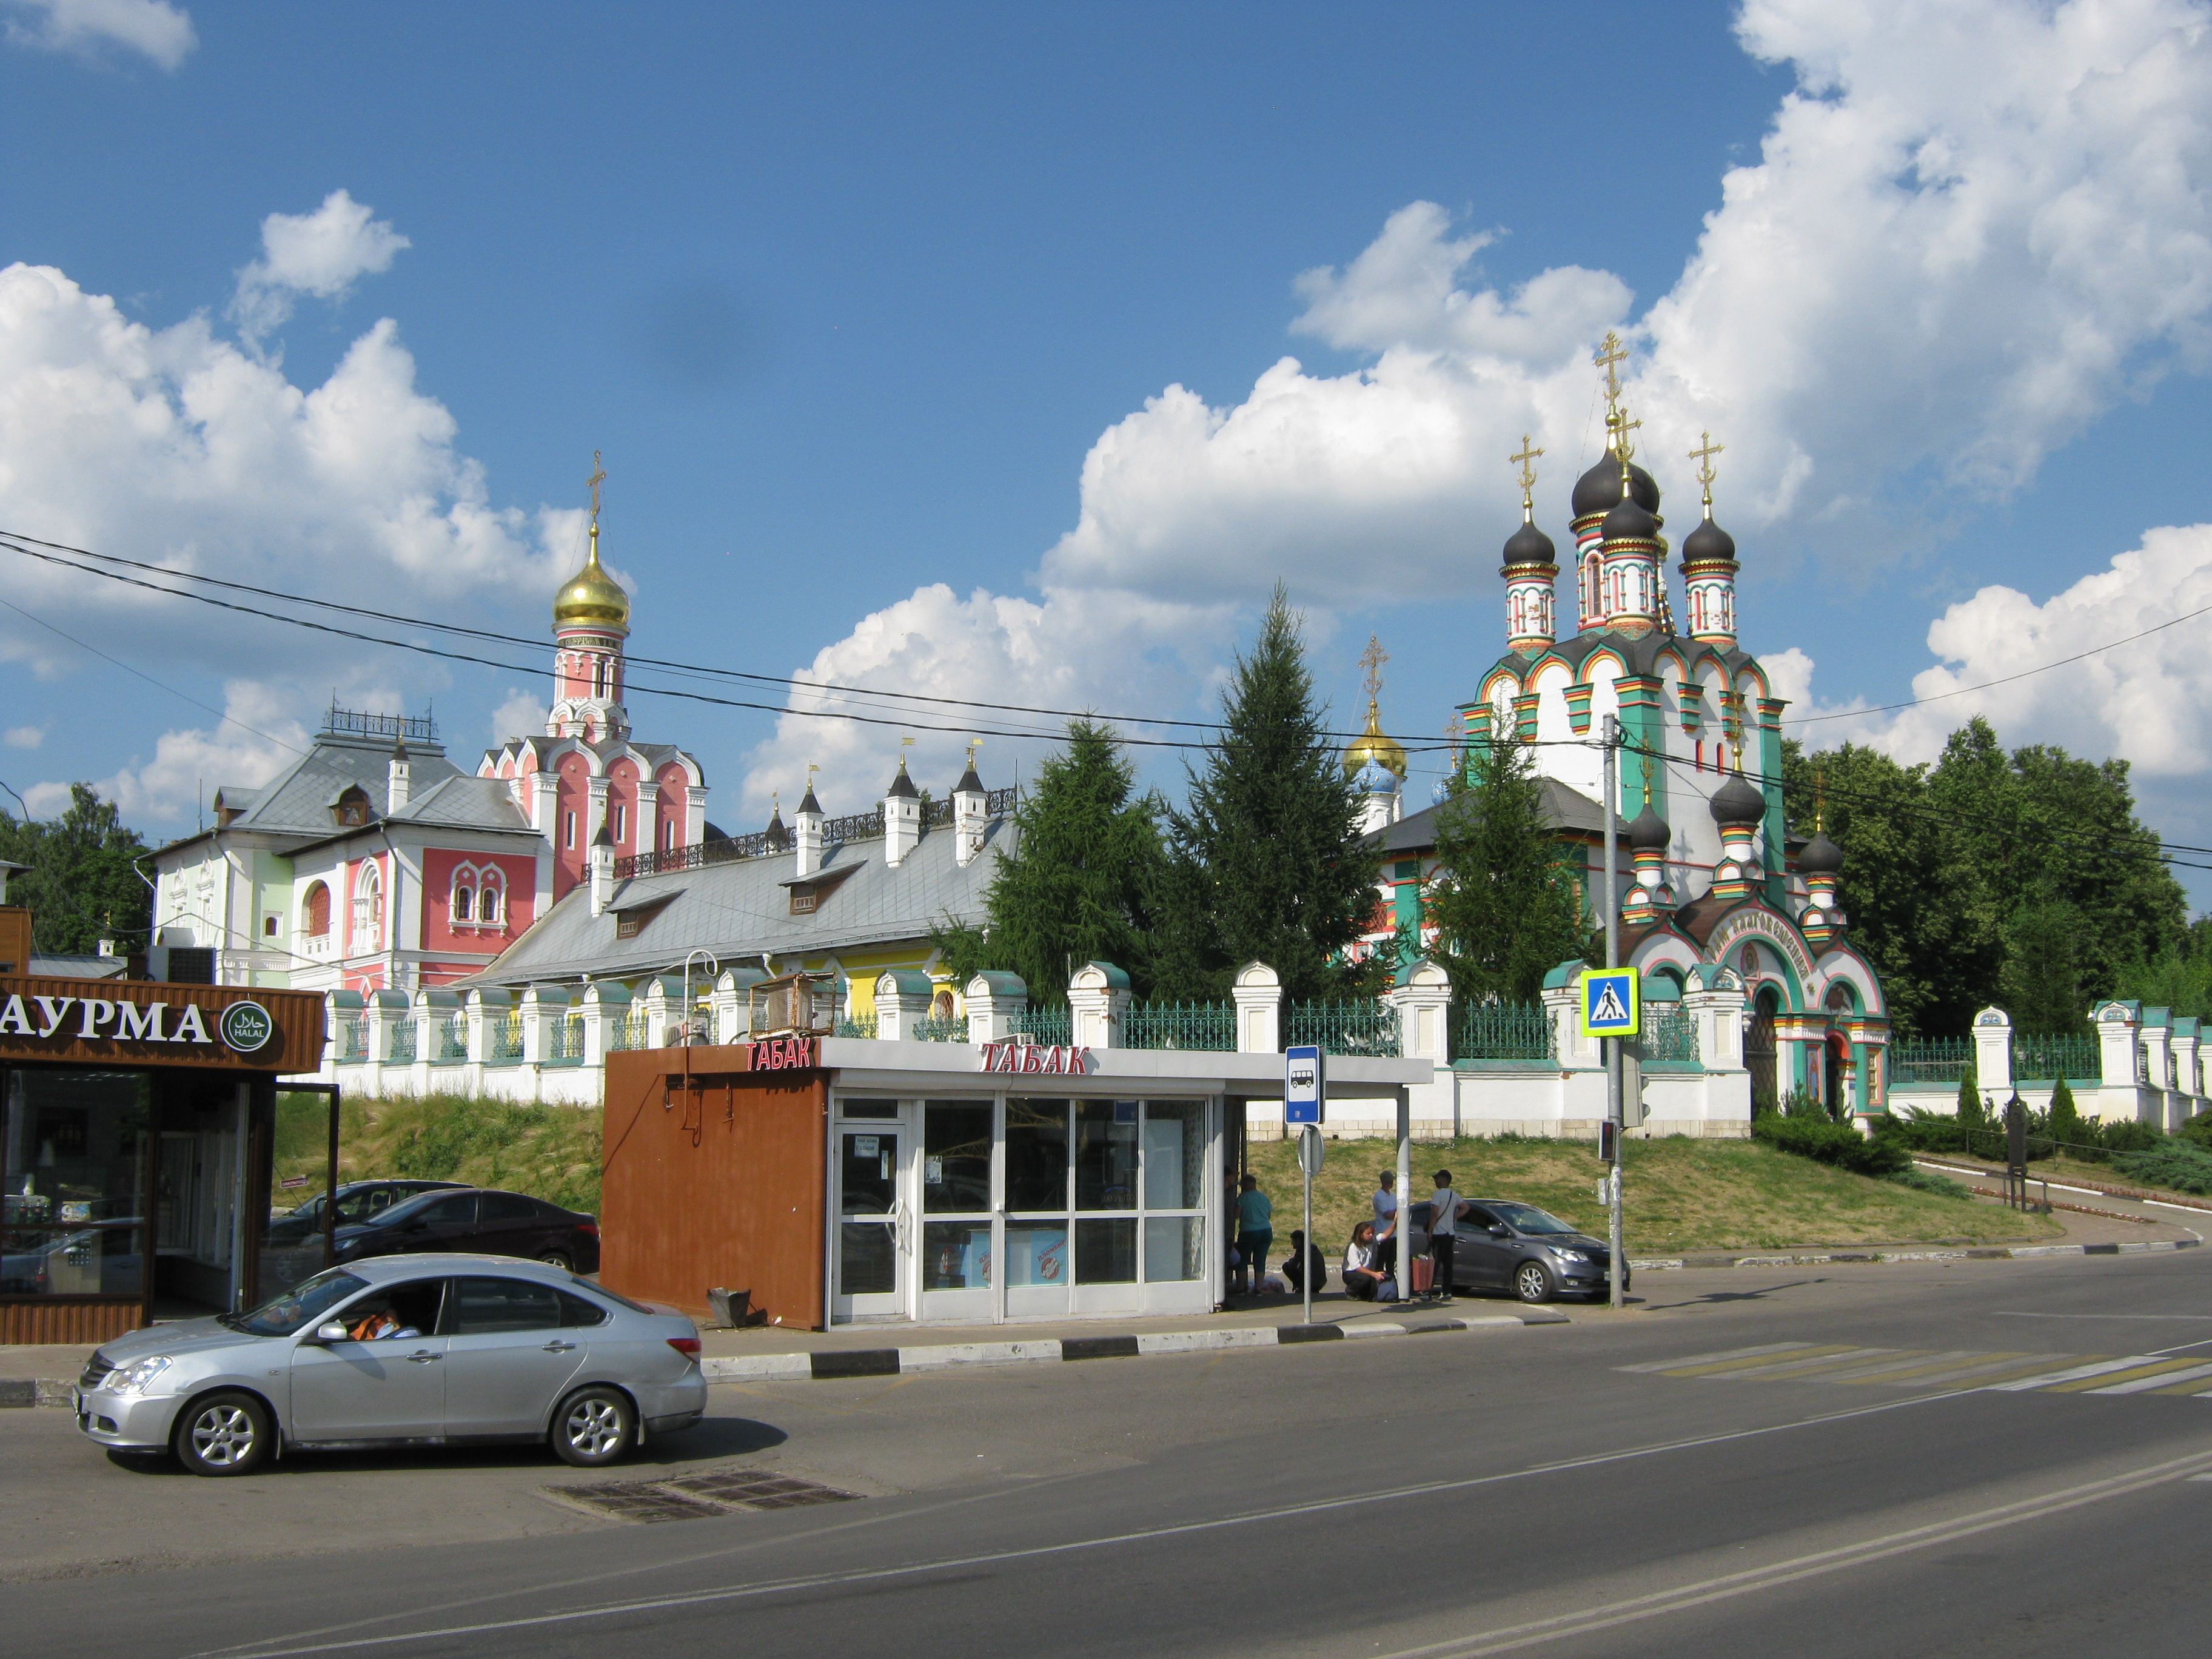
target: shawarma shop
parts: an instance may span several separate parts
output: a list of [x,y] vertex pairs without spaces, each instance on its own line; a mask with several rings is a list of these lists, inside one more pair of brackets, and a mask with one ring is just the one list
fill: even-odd
[[325,1042],[324,999],[310,994],[169,982],[0,975],[0,1344],[97,1342],[165,1316],[236,1310],[276,1292],[322,1265],[319,1237],[302,1249],[263,1249],[277,1125],[278,1078],[316,1073]]

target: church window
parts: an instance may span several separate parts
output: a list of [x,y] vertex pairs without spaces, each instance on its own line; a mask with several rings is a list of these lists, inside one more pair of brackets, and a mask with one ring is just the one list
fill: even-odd
[[380,943],[384,911],[380,875],[375,864],[362,866],[353,900],[353,948],[376,949]]
[[321,881],[316,881],[307,889],[303,908],[305,933],[311,938],[320,938],[327,935],[330,928],[331,895],[328,886]]
[[660,827],[660,840],[661,850],[665,852],[673,850],[675,825],[672,820],[664,819]]
[[477,919],[483,924],[497,925],[503,918],[503,878],[496,870],[487,870],[482,873],[477,896]]
[[818,903],[817,890],[813,885],[794,885],[789,889],[789,913],[793,915],[811,914],[817,909]]
[[366,825],[369,822],[370,805],[367,793],[357,785],[348,788],[340,795],[333,809],[334,820],[340,827],[355,827]]
[[576,815],[573,810],[564,813],[563,833],[563,846],[572,849],[576,844]]
[[453,919],[457,921],[468,921],[471,920],[474,905],[474,889],[465,881],[457,881],[453,891],[451,905]]
[[264,933],[265,937],[275,938],[279,935],[281,925],[281,918],[272,912],[264,915]]
[[618,802],[613,805],[613,818],[612,838],[618,844],[627,840],[627,808],[625,804]]

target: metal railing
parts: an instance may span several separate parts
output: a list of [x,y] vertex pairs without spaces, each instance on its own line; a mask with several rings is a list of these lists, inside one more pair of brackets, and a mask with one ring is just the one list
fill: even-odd
[[941,1042],[966,1043],[969,1040],[969,1023],[966,1017],[950,1017],[926,1016],[914,1021],[909,1033],[911,1040]]
[[1395,1057],[1401,1052],[1396,1008],[1376,1000],[1295,1001],[1288,1008],[1286,1046],[1318,1045],[1327,1054],[1343,1056]]
[[488,1044],[488,1060],[493,1063],[514,1063],[521,1061],[525,1055],[523,1018],[518,1012],[491,1018]]
[[412,1064],[416,1057],[419,1020],[416,1017],[409,1016],[395,1020],[391,1027],[388,1062],[397,1064]]
[[548,1020],[546,1037],[546,1064],[581,1064],[585,1052],[584,1018],[580,1012],[573,1012]]
[[609,1018],[605,1024],[607,1047],[610,1052],[643,1049],[648,1046],[649,1028],[647,1009],[635,1006],[623,1014]]
[[1236,1012],[1233,1003],[1166,1001],[1131,1005],[1125,1012],[1122,1029],[1123,1047],[1134,1049],[1232,1052],[1236,1049]]
[[1067,1047],[1073,1043],[1072,1011],[1066,1004],[1041,1006],[1030,1004],[1016,1024],[1018,1036],[1035,1045]]
[[456,1012],[440,1020],[437,1025],[435,1051],[430,1057],[436,1064],[465,1060],[467,1057],[467,1021],[465,1014]]
[[398,716],[341,709],[333,703],[326,712],[324,731],[328,734],[356,736],[382,739],[403,739],[429,743],[436,741],[435,720],[430,716]]
[[854,842],[882,838],[884,835],[884,813],[879,805],[875,811],[825,820],[822,830],[822,844],[825,847]]
[[615,860],[613,872],[617,880],[749,860],[789,850],[793,844],[788,832],[777,834],[764,831],[733,837],[720,837],[665,849],[623,856]]
[[1555,1030],[1549,1011],[1541,1006],[1491,1002],[1469,1006],[1460,1010],[1452,1027],[1452,1059],[1554,1062],[1556,1059]]
[[1974,1046],[1972,1038],[1936,1038],[1917,1040],[1893,1044],[1889,1054],[1890,1082],[1893,1085],[1959,1084],[1974,1063]]
[[338,1058],[340,1061],[359,1062],[366,1058],[366,1018],[360,1015],[341,1017],[338,1024]]
[[833,1035],[840,1038],[873,1040],[878,1036],[878,1016],[872,1013],[863,1015],[849,1015],[840,1018],[834,1027]]
[[1645,1004],[1642,1015],[1641,1058],[1646,1064],[1694,1064],[1701,1060],[1697,1023],[1694,1015],[1676,1005]]
[[2028,1035],[2015,1034],[2013,1040],[2013,1070],[2015,1079],[2024,1082],[2053,1083],[2063,1078],[2072,1083],[2101,1083],[2101,1047],[2097,1038],[2075,1034]]

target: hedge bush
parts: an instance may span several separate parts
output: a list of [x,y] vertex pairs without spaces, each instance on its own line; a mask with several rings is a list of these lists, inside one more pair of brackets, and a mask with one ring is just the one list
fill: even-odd
[[2176,1137],[2160,1137],[2163,1144],[2143,1150],[2118,1152],[2111,1159],[2115,1171],[2129,1180],[2202,1195],[2212,1195],[2212,1152],[2192,1142]]
[[1753,1118],[1753,1137],[1784,1152],[1869,1176],[1891,1176],[1911,1168],[1911,1150],[1902,1137],[1886,1132],[1869,1140],[1850,1125],[1764,1113]]

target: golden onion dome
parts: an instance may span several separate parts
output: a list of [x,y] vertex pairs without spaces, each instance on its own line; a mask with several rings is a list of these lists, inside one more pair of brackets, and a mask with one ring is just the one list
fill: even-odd
[[1343,763],[1346,775],[1355,775],[1372,760],[1404,781],[1407,770],[1407,755],[1401,746],[1381,730],[1378,700],[1370,696],[1370,710],[1364,732],[1345,750]]
[[555,626],[588,625],[626,630],[629,615],[629,598],[625,590],[605,573],[598,556],[598,526],[591,527],[589,552],[586,566],[560,589],[555,599],[553,615]]

